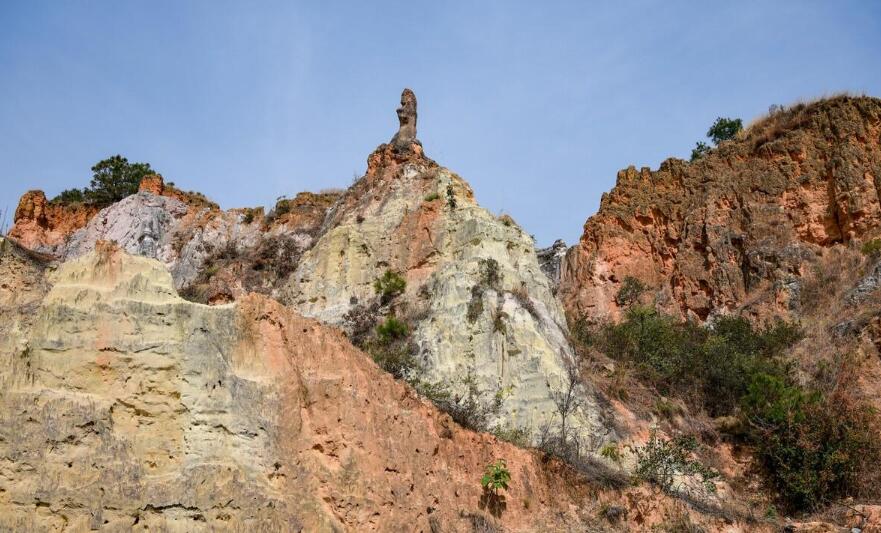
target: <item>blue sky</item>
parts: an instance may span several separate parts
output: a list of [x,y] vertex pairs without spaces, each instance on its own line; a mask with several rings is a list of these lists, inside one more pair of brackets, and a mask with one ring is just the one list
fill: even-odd
[[574,244],[587,217],[596,211],[602,193],[613,187],[617,170],[630,165],[655,167],[668,156],[686,157],[717,115],[755,118],[770,106],[847,90],[881,97],[881,1],[684,2],[670,1],[616,2],[330,2],[112,1],[42,2],[0,1],[0,208],[13,211],[22,192],[38,187],[51,196],[65,188],[87,186],[92,164],[115,153],[148,163],[180,187],[203,192],[226,208],[273,204],[277,196],[346,185],[365,170],[367,154],[397,131],[395,111],[402,87],[413,87],[419,101],[419,134],[428,155],[471,182],[480,203],[492,211],[509,213],[544,245],[560,237]]

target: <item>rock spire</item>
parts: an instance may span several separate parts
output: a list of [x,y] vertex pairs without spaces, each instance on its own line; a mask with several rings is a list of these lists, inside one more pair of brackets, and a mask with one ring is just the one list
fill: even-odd
[[401,105],[397,110],[400,125],[398,131],[391,140],[391,144],[398,146],[405,147],[414,142],[418,142],[416,138],[417,106],[417,101],[414,93],[410,88],[405,88],[402,93],[401,98]]

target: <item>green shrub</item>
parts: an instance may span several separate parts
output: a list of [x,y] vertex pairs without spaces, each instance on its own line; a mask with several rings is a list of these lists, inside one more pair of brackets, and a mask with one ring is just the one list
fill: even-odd
[[432,202],[437,200],[441,197],[440,196],[437,192],[433,192],[428,194],[424,197],[424,201],[427,202]]
[[[740,118],[734,119],[718,117],[708,131],[706,135],[716,146],[723,141],[734,139],[743,128],[742,120]],[[691,160],[692,162],[704,156],[711,151],[711,147],[705,143],[698,141],[691,153]]]
[[501,276],[498,261],[492,258],[480,259],[478,263],[479,275],[479,281],[471,288],[471,298],[468,304],[466,315],[467,320],[473,324],[482,314],[484,310],[483,296],[486,290],[500,290],[501,280]]
[[511,480],[511,476],[510,472],[507,468],[506,463],[504,459],[500,459],[486,466],[484,474],[481,479],[481,486],[497,495],[499,490],[507,490]]
[[397,379],[405,379],[409,380],[414,374],[420,370],[419,364],[414,354],[413,345],[405,339],[399,341],[384,343],[372,343],[367,346],[367,351],[371,357],[382,369],[390,374]]
[[406,282],[404,278],[394,271],[387,270],[382,277],[375,280],[374,285],[375,290],[381,297],[382,303],[387,303],[397,296],[403,293],[406,287]]
[[620,463],[621,459],[621,454],[617,442],[609,442],[601,447],[600,451],[600,455],[605,458],[615,463]]
[[817,390],[805,389],[775,376],[760,374],[755,376],[743,403],[744,415],[749,425],[757,456],[772,486],[776,489],[785,508],[794,511],[811,510],[831,501],[851,496],[877,496],[878,478],[877,467],[881,459],[880,428],[875,411],[862,401],[855,398],[850,380],[825,394]]
[[468,322],[473,324],[483,313],[484,309],[483,296],[483,291],[481,287],[477,285],[472,287],[471,294],[471,298],[468,304],[466,314],[466,318]]
[[527,429],[519,427],[501,426],[492,429],[491,433],[499,439],[513,444],[519,447],[527,447],[530,442],[530,433]]
[[455,195],[454,189],[452,184],[449,184],[446,189],[446,198],[448,207],[452,210],[457,207],[457,201]]
[[291,211],[292,207],[292,201],[284,196],[280,196],[277,200],[275,205],[271,211],[265,216],[265,223],[270,224],[279,218]]
[[677,476],[686,476],[685,484],[693,477],[698,478],[698,488],[710,493],[716,491],[715,481],[719,476],[718,472],[705,466],[694,458],[694,453],[697,448],[697,442],[693,437],[681,436],[668,440],[660,437],[653,430],[647,443],[643,446],[633,448],[637,461],[635,473],[638,478],[655,484],[668,493],[676,491],[679,487],[675,483]]
[[711,147],[705,143],[698,141],[694,149],[692,149],[690,160],[693,162],[709,153],[711,149]]
[[365,342],[366,350],[381,368],[392,375],[397,379],[411,379],[420,368],[415,355],[416,347],[409,337],[409,329],[406,323],[391,316],[375,328],[375,337]]
[[881,239],[876,238],[865,242],[861,248],[861,252],[865,255],[871,257],[878,257],[881,253]]
[[632,361],[641,375],[663,389],[669,389],[677,379],[686,365],[684,360],[696,349],[691,339],[697,331],[691,324],[680,324],[671,317],[659,313],[652,308],[636,306],[627,310],[624,321],[619,324],[606,326],[597,337],[600,349],[614,359]]
[[499,265],[497,260],[492,258],[479,259],[480,277],[480,281],[482,286],[487,289],[499,290],[501,282],[501,275]]
[[66,204],[81,203],[85,201],[85,195],[83,190],[73,188],[64,190],[52,199],[50,202],[58,204]]
[[[856,366],[846,358],[837,360],[838,366],[824,364],[814,381],[806,385],[795,379],[791,366],[783,356],[786,350],[802,337],[801,328],[796,324],[779,321],[756,327],[745,318],[733,316],[720,317],[708,327],[677,321],[652,309],[636,306],[629,308],[621,323],[592,329],[575,337],[601,350],[611,357],[634,363],[640,377],[663,393],[682,398],[687,404],[712,416],[737,416],[738,436],[751,445],[768,482],[775,490],[781,505],[790,511],[811,510],[836,499],[852,496],[878,497],[881,480],[877,465],[881,463],[881,424],[876,413],[859,397],[853,384],[860,378]],[[671,470],[680,469],[684,451],[678,449],[683,443],[661,441],[656,437],[640,450],[642,476],[662,486],[668,485]]]
[[380,342],[387,344],[395,340],[405,338],[409,332],[408,326],[403,322],[393,317],[389,317],[381,324],[377,326],[376,330]]
[[119,154],[97,162],[91,169],[93,173],[89,187],[82,189],[66,189],[52,199],[50,203],[67,204],[86,202],[102,208],[137,192],[141,181],[145,176],[156,173],[148,163],[131,163],[124,157]]
[[706,136],[711,139],[716,146],[723,141],[730,140],[734,138],[743,128],[742,120],[739,118],[734,119],[728,118],[718,117],[707,132]]
[[784,375],[787,369],[779,357],[782,351],[801,338],[801,329],[796,325],[779,321],[758,329],[743,317],[719,317],[710,329],[690,322],[680,322],[649,307],[634,306],[628,309],[623,322],[579,335],[614,359],[633,362],[641,378],[650,382],[663,394],[672,394],[683,398],[692,407],[705,410],[712,416],[728,415],[734,412],[740,399],[746,392],[753,375],[759,372],[769,372],[775,375]]

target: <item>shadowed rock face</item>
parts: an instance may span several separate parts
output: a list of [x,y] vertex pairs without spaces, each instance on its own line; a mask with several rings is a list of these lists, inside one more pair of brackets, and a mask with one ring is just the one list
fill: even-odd
[[399,130],[392,139],[391,143],[398,147],[406,147],[411,143],[416,142],[417,102],[414,92],[408,88],[403,90],[401,97],[401,106],[397,110],[400,125]]

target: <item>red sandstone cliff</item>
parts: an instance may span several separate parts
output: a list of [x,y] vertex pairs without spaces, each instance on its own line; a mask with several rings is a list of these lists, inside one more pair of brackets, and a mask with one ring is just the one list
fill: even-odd
[[603,197],[599,211],[587,220],[581,241],[570,250],[564,262],[560,292],[570,317],[615,318],[619,311],[614,299],[624,277],[633,276],[650,286],[659,305],[676,314],[705,319],[713,313],[743,308],[760,288],[766,290],[776,312],[797,309],[799,280],[810,263],[829,250],[876,236],[881,228],[881,99],[843,96],[808,104],[801,104],[763,119],[694,163],[669,158],[656,170],[628,168],[619,172],[616,187]]

